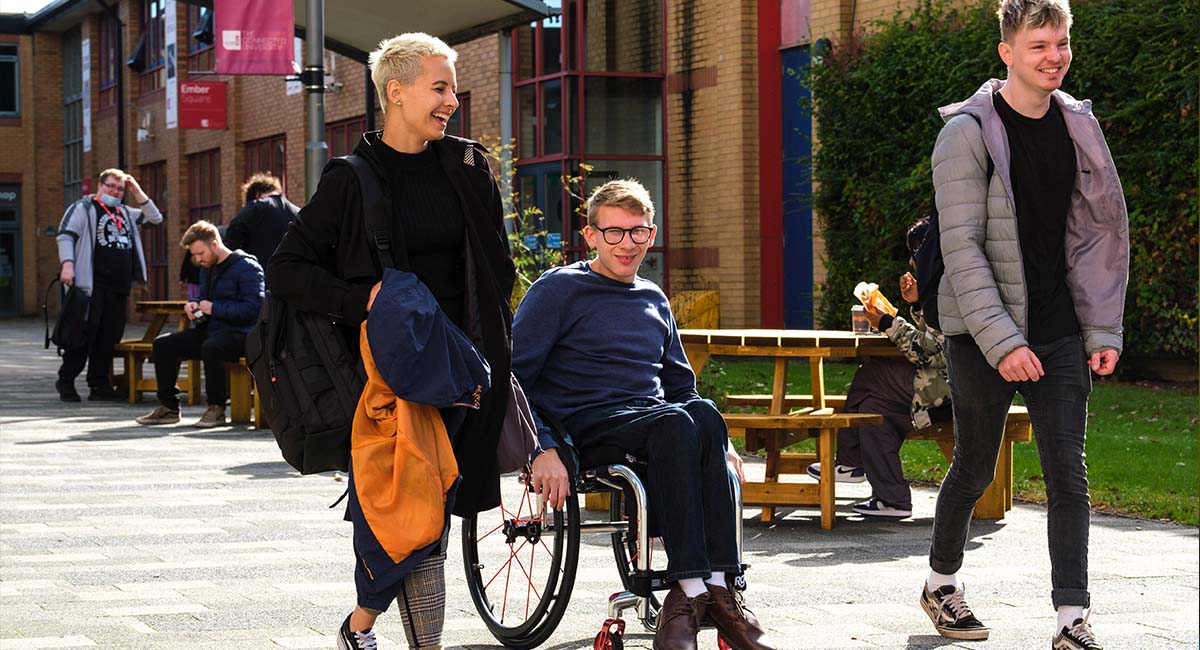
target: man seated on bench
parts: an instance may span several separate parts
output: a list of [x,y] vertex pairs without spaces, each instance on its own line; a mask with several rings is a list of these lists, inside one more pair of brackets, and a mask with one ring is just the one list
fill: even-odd
[[[901,519],[912,516],[911,488],[903,475],[899,452],[908,432],[952,419],[950,396],[942,334],[925,323],[918,300],[917,282],[910,272],[900,278],[901,297],[911,305],[911,323],[900,316],[892,317],[867,306],[867,316],[873,327],[884,333],[904,354],[907,360],[871,358],[857,370],[847,396],[845,411],[882,414],[883,424],[838,430],[835,480],[845,482],[869,481],[873,492],[870,499],[852,506],[853,510],[865,516]],[[929,228],[929,219],[923,218],[909,228],[906,237],[908,247],[915,256]],[[819,480],[822,469],[818,462],[807,467],[808,474]]]
[[[685,356],[667,297],[657,285],[636,275],[655,236],[654,209],[647,190],[635,180],[617,180],[602,185],[590,196],[584,237],[596,258],[547,271],[532,285],[516,313],[513,328],[513,369],[536,410],[561,424],[578,449],[612,446],[647,462],[647,496],[668,557],[666,579],[672,584],[660,610],[654,650],[694,650],[699,624],[707,614],[735,649],[756,650],[775,647],[755,619],[728,589],[726,580],[739,574],[734,491],[728,461],[741,479],[741,460],[729,445],[727,429],[713,402],[699,398],[693,372]],[[556,465],[557,443],[542,426],[541,444],[551,462],[534,463],[534,487],[553,504],[561,503],[565,483],[538,471],[539,465]]]
[[182,236],[181,246],[187,250],[195,264],[201,268],[199,301],[186,303],[185,312],[193,324],[192,328],[158,337],[152,345],[158,398],[161,405],[149,414],[135,419],[141,425],[157,425],[177,423],[180,417],[176,384],[181,361],[198,358],[203,361],[208,408],[194,426],[202,428],[216,427],[226,423],[224,408],[228,393],[224,363],[238,361],[244,354],[246,333],[254,326],[264,298],[264,277],[262,268],[254,256],[226,248],[215,225],[205,221],[197,221]]

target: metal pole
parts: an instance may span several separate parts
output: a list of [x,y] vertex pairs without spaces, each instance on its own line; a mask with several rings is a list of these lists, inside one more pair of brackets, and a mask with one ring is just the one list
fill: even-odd
[[307,92],[307,132],[305,175],[307,197],[311,199],[316,190],[323,168],[329,157],[329,149],[325,140],[324,71],[323,66],[324,22],[324,0],[307,0],[306,51],[306,66],[301,76]]

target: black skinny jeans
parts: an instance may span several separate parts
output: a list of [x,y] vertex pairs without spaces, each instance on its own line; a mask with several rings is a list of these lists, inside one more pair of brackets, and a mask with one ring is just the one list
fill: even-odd
[[89,303],[85,330],[87,343],[82,347],[63,351],[62,362],[58,373],[60,381],[71,384],[87,365],[86,382],[92,390],[112,387],[111,374],[115,344],[120,342],[126,323],[127,294],[116,293],[102,288],[94,288]]
[[245,334],[234,330],[223,330],[210,336],[208,325],[200,327],[172,333],[156,338],[153,344],[153,355],[157,385],[157,397],[162,405],[174,410],[179,410],[178,391],[176,387],[181,361],[188,359],[201,358],[204,370],[207,404],[224,406],[228,397],[228,390],[224,363],[235,362],[245,354]]
[[708,578],[712,571],[723,571],[734,577],[741,572],[737,550],[733,479],[726,463],[728,432],[724,420],[711,401],[696,398],[680,405],[646,399],[619,406],[587,410],[568,418],[564,426],[582,449],[602,445],[615,446],[647,462],[647,493],[650,509],[660,531],[668,558],[666,579],[671,582],[686,578]]
[[954,574],[961,566],[974,504],[992,481],[1009,407],[1015,392],[1020,392],[1028,409],[1036,441],[1048,499],[1048,538],[1052,572],[1052,599],[1054,607],[1069,605],[1088,607],[1090,603],[1087,572],[1090,507],[1084,449],[1088,398],[1091,388],[1090,371],[1080,337],[1072,336],[1029,347],[1041,362],[1045,374],[1036,382],[1008,382],[989,364],[969,334],[947,337],[948,369],[951,388],[956,439],[953,461],[938,494],[930,555],[930,568],[942,574]]

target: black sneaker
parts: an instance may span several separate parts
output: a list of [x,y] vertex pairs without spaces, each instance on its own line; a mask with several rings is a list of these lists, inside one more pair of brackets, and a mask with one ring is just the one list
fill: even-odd
[[1070,628],[1064,626],[1052,641],[1052,650],[1103,650],[1102,646],[1096,641],[1086,618],[1076,619]]
[[55,380],[55,387],[60,397],[60,400],[64,402],[81,402],[81,397],[75,388],[73,382],[68,382],[61,379]]
[[353,632],[349,629],[350,616],[348,615],[340,628],[337,640],[337,650],[377,650],[377,644],[375,634],[371,628],[365,631]]
[[89,392],[89,401],[122,401],[125,396],[111,387],[102,386],[91,388]]
[[947,638],[963,640],[986,640],[989,635],[989,629],[974,616],[964,600],[964,591],[952,585],[946,585],[931,593],[927,587],[923,587],[920,602],[922,608],[930,618],[940,635]]

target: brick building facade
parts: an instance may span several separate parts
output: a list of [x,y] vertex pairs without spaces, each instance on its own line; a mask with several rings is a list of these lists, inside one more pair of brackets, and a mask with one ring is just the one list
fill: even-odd
[[[550,19],[459,44],[459,91],[463,105],[454,128],[485,143],[515,139],[518,160],[514,191],[522,203],[535,203],[549,218],[545,225],[571,260],[585,254],[578,241],[577,200],[560,183],[584,161],[598,170],[576,194],[614,175],[637,175],[649,185],[659,207],[661,233],[646,271],[669,290],[718,289],[723,327],[804,326],[801,308],[812,314],[812,286],[823,278],[821,239],[810,210],[786,218],[805,227],[785,233],[784,198],[796,177],[778,169],[791,150],[778,144],[795,107],[783,105],[789,80],[776,72],[792,60],[807,62],[809,45],[824,37],[839,42],[848,32],[916,0],[561,0]],[[0,20],[0,54],[15,49],[19,111],[0,114],[0,209],[14,195],[17,240],[9,273],[17,287],[4,315],[36,313],[43,290],[59,269],[53,233],[67,203],[95,187],[99,170],[120,165],[118,110],[124,114],[124,169],[134,174],[168,217],[160,228],[146,228],[151,285],[134,299],[178,298],[179,236],[194,219],[227,222],[245,202],[238,189],[249,173],[263,169],[283,177],[289,198],[304,203],[305,107],[303,92],[289,93],[282,77],[214,75],[212,50],[192,35],[203,27],[204,11],[178,3],[179,81],[224,81],[227,85],[227,129],[166,129],[163,71],[153,50],[167,0],[120,0],[115,18],[95,3],[71,2],[49,19],[10,17]],[[326,132],[332,155],[348,153],[366,124],[365,65],[327,52]],[[150,49],[141,73],[125,65],[145,35]],[[81,150],[82,104],[90,108],[91,151]],[[89,43],[87,99],[81,82],[81,43]],[[7,227],[0,211],[0,244]]]

